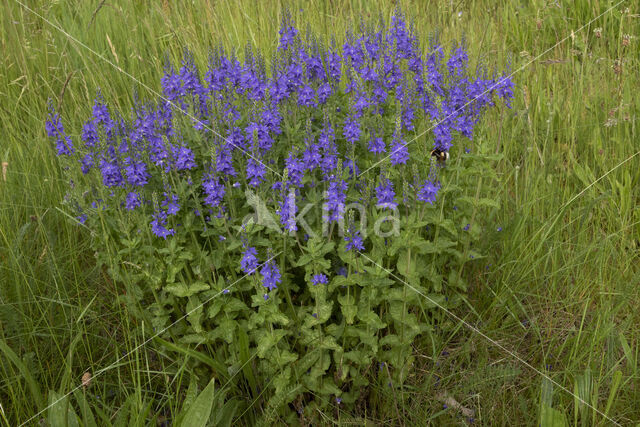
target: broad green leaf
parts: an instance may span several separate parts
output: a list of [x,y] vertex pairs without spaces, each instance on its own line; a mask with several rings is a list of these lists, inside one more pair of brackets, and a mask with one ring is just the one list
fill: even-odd
[[202,322],[203,312],[204,311],[199,299],[194,296],[190,296],[188,302],[186,306],[187,316],[187,320],[192,327],[195,333],[199,333],[203,330],[201,322]]
[[336,386],[332,378],[324,378],[322,383],[322,387],[318,390],[318,393],[322,395],[333,395],[337,396],[341,395],[342,391]]
[[263,333],[258,337],[258,345],[257,352],[259,358],[265,358],[270,349],[276,345],[286,334],[288,332],[278,329],[271,332]]
[[82,425],[86,427],[96,427],[97,425],[90,406],[87,400],[84,392],[79,389],[75,389],[73,393],[76,401],[80,409]]
[[545,404],[543,404],[541,410],[541,419],[540,423],[541,427],[563,427],[568,426],[564,413]]
[[237,298],[233,297],[228,297],[230,298],[225,298],[223,303],[221,299],[221,305],[223,306],[225,314],[230,314],[235,312],[248,310],[248,308],[244,302]]
[[47,413],[47,419],[50,425],[55,426],[77,426],[78,422],[77,418],[72,408],[69,404],[69,397],[51,390],[49,392],[49,407]]
[[415,257],[410,257],[410,252],[406,249],[401,251],[398,257],[397,266],[397,270],[406,278],[414,278],[415,276],[416,268]]
[[173,263],[168,265],[167,268],[167,283],[174,283],[175,281],[176,275],[183,269],[185,265],[184,262],[179,262],[177,263]]
[[378,316],[379,315],[372,311],[360,310],[358,313],[358,319],[368,326],[375,329],[381,329],[387,326]]
[[296,264],[296,266],[303,266],[313,261],[313,256],[309,254],[303,254],[299,259]]
[[187,427],[204,427],[208,423],[214,401],[215,387],[215,379],[212,378],[208,385],[205,388],[196,398],[186,411],[183,419],[181,425]]
[[370,356],[369,352],[361,350],[352,350],[354,351],[344,352],[344,359],[351,361],[356,364],[360,366],[365,366],[370,364],[372,360],[371,356]]
[[355,304],[355,298],[351,295],[341,295],[337,297],[340,304],[342,313],[345,317],[347,324],[353,324],[355,317],[357,313],[357,307]]
[[171,284],[164,287],[166,291],[178,297],[188,297],[196,294],[202,291],[210,289],[209,285],[205,283],[200,281],[196,281],[188,285],[183,282]]
[[229,427],[234,420],[235,414],[237,410],[239,405],[239,401],[232,398],[224,403],[224,405],[221,410],[217,411],[215,414],[215,423],[216,427]]

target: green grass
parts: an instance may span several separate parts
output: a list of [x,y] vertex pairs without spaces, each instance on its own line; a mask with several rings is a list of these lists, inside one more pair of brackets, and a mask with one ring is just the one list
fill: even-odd
[[[502,186],[480,190],[502,198],[502,210],[493,220],[503,231],[487,233],[485,251],[491,254],[490,264],[463,272],[474,285],[468,297],[468,309],[456,312],[494,342],[461,325],[451,335],[433,334],[416,345],[417,362],[406,390],[393,392],[383,384],[370,390],[378,404],[368,418],[377,422],[409,425],[466,423],[455,408],[443,409],[443,394],[474,410],[476,423],[484,425],[537,425],[549,405],[571,425],[610,425],[602,412],[624,426],[640,423],[640,267],[640,139],[637,92],[640,85],[640,4],[628,0],[558,45],[553,46],[615,3],[608,1],[558,2],[492,1],[400,1],[425,41],[436,30],[445,44],[465,36],[473,66],[480,60],[502,69],[509,61],[517,87],[513,110],[501,108],[485,118],[474,140],[476,149],[505,154],[497,166]],[[109,103],[123,113],[131,109],[135,90],[142,99],[153,97],[142,84],[158,90],[165,56],[178,60],[184,48],[190,48],[198,64],[205,65],[209,48],[219,43],[242,54],[246,45],[260,49],[268,59],[276,47],[280,12],[287,5],[300,28],[339,37],[361,17],[391,16],[393,5],[382,1],[213,1],[209,2],[29,1],[28,5],[105,58],[100,58],[12,0],[0,1],[2,67],[0,71],[0,161],[8,163],[6,181],[0,180],[0,420],[7,425],[18,425],[45,408],[56,392],[61,396],[80,385],[84,371],[96,375],[90,387],[77,390],[70,399],[79,414],[84,401],[98,423],[150,424],[179,410],[185,397],[187,356],[175,360],[151,344],[135,348],[151,335],[133,333],[144,326],[131,324],[117,298],[119,290],[95,265],[85,229],[72,225],[60,208],[67,186],[44,128],[48,98],[59,108],[67,130],[78,131],[88,115],[98,87]],[[247,402],[238,423],[251,424],[264,410],[259,402]],[[594,411],[522,362],[526,362],[598,409]],[[335,415],[345,424],[354,417],[337,409],[318,418],[328,425]],[[28,423],[32,425],[57,414],[43,413]],[[136,78],[139,84],[107,63],[106,59]],[[457,326],[458,322],[442,312],[437,315]],[[632,35],[629,46],[622,46],[626,34]],[[495,343],[518,355],[516,360]]]

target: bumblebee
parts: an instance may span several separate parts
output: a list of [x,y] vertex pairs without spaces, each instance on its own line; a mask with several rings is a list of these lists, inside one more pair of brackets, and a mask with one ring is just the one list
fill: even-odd
[[449,152],[443,151],[439,149],[436,148],[431,151],[431,156],[435,158],[440,164],[444,165],[445,163],[449,158]]

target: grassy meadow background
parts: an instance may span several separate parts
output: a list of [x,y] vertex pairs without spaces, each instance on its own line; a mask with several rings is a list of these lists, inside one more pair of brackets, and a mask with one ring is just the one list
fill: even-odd
[[[598,413],[496,345],[444,313],[439,314],[458,327],[453,335],[431,335],[416,343],[417,363],[404,390],[377,389],[379,404],[367,417],[369,425],[538,425],[544,405],[571,425],[612,425],[605,415],[623,426],[640,424],[640,103],[640,1],[624,1],[578,32],[579,28],[614,5],[613,1],[398,1],[419,32],[424,50],[429,36],[438,33],[445,47],[465,36],[472,69],[481,61],[501,71],[510,64],[516,88],[512,110],[500,106],[485,117],[469,147],[504,154],[497,164],[501,185],[480,190],[503,201],[482,249],[490,256],[465,273],[472,284],[466,309],[455,313],[491,339],[598,409]],[[99,89],[111,107],[126,113],[133,107],[134,92],[144,100],[155,96],[105,59],[158,92],[165,58],[179,61],[187,47],[203,69],[210,48],[220,43],[242,56],[246,45],[259,49],[268,59],[277,47],[280,13],[288,6],[299,29],[342,40],[346,31],[362,18],[391,17],[395,2],[364,0],[255,1],[170,1],[28,0],[25,4],[105,58],[99,57],[13,0],[0,0],[0,161],[6,165],[0,183],[0,423],[34,425],[53,416],[49,411],[32,418],[51,401],[79,386],[86,371],[94,375],[89,386],[75,390],[72,400],[78,414],[90,412],[98,425],[161,425],[183,406],[186,384],[170,372],[181,372],[187,360],[162,353],[151,344],[135,348],[151,334],[132,324],[117,301],[118,288],[94,263],[87,230],[74,224],[60,205],[68,188],[44,128],[48,98],[57,106],[68,133],[77,139]],[[248,425],[261,417],[260,399],[243,401],[233,423]],[[365,423],[334,405],[333,412],[318,415],[320,423]],[[472,421],[453,405],[444,406],[447,396],[475,413]],[[458,143],[451,155],[465,148]]]

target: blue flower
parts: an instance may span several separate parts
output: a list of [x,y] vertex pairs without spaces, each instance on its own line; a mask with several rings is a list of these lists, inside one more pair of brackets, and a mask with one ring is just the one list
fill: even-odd
[[290,232],[294,232],[298,230],[297,226],[296,219],[297,206],[295,202],[295,197],[290,197],[289,192],[289,186],[287,182],[283,187],[281,184],[282,190],[282,197],[283,199],[278,208],[276,212],[279,216],[282,225],[286,228],[284,229]]
[[232,159],[232,153],[231,155],[232,147],[230,144],[223,144],[217,152],[216,165],[216,171],[222,173],[223,175],[236,176],[236,172],[233,166]]
[[265,165],[261,162],[257,161],[253,158],[250,158],[247,163],[246,173],[246,177],[249,181],[249,185],[253,187],[259,186],[263,180],[266,172]]
[[498,85],[495,89],[499,97],[503,99],[508,108],[511,108],[511,100],[514,96],[513,90],[514,84],[510,77],[506,76],[499,79]]
[[136,192],[131,192],[127,194],[125,206],[127,210],[133,210],[141,205],[141,202],[139,196]]
[[342,216],[344,212],[344,204],[346,200],[346,196],[345,193],[347,189],[347,184],[344,180],[332,177],[326,192],[326,204],[323,206],[325,211],[324,219],[330,222],[335,221],[337,222]]
[[147,172],[147,165],[143,162],[138,162],[134,161],[127,157],[125,160],[126,165],[125,168],[125,173],[127,177],[127,182],[134,186],[142,186],[146,185],[150,176]]
[[175,234],[175,232],[173,228],[170,229],[166,228],[166,213],[160,211],[153,214],[153,220],[151,223],[152,228],[152,232],[158,237],[162,237],[164,239],[169,236]]
[[88,120],[83,127],[81,138],[85,143],[86,146],[91,148],[96,146],[99,141],[99,137],[94,120]]
[[312,284],[315,285],[322,284],[326,284],[328,283],[328,279],[326,275],[324,274],[317,274],[312,277]]
[[302,181],[306,169],[305,164],[302,160],[298,159],[293,151],[288,154],[290,155],[285,159],[285,164],[288,172],[288,176],[290,181],[292,185],[298,187],[302,186]]
[[50,109],[49,119],[45,122],[45,126],[48,136],[52,138],[56,138],[56,144],[57,154],[69,156],[75,152],[71,139],[66,135],[59,115],[54,112],[53,108]]
[[175,215],[179,212],[180,208],[178,201],[179,200],[178,195],[174,194],[169,194],[165,192],[164,194],[165,198],[161,204],[161,206],[166,208],[167,215]]
[[307,84],[301,88],[298,92],[298,103],[303,106],[314,107],[318,106],[315,100],[315,93],[313,89]]
[[225,194],[225,188],[218,178],[212,176],[208,176],[202,183],[202,187],[205,194],[204,203],[211,207],[215,207],[219,205],[223,198]]
[[329,83],[325,82],[319,86],[317,90],[318,100],[320,104],[324,104],[329,98],[333,92],[333,91]]
[[279,31],[280,37],[280,42],[278,48],[280,50],[286,50],[293,45],[295,38],[298,33],[297,29],[291,25],[291,21],[290,16],[288,12],[285,13],[281,27]]
[[320,166],[322,158],[319,152],[319,146],[316,144],[310,144],[307,148],[303,154],[303,159],[305,166],[306,170],[313,171],[316,167]]
[[123,179],[120,168],[115,161],[110,161],[102,160],[100,164],[100,168],[102,173],[103,180],[103,184],[108,188],[120,186],[123,184]]
[[403,140],[398,138],[395,142],[391,148],[390,160],[393,165],[405,164],[409,160],[409,155],[407,145]]
[[252,275],[258,267],[257,250],[253,247],[248,247],[244,252],[241,261],[241,268],[244,273],[248,275]]
[[371,153],[378,154],[384,153],[386,150],[386,146],[382,138],[374,136],[369,142],[368,148]]
[[436,196],[440,188],[440,183],[435,183],[426,179],[423,184],[420,188],[417,195],[417,199],[423,202],[432,204],[436,200]]
[[262,285],[270,290],[276,289],[278,283],[281,283],[281,275],[278,267],[276,263],[272,260],[265,263],[260,272],[263,276],[263,280]]
[[355,232],[348,235],[343,239],[347,242],[346,246],[346,250],[351,250],[360,251],[364,250],[363,240],[358,231]]
[[352,143],[354,143],[358,141],[360,137],[361,131],[359,121],[353,117],[349,117],[345,120],[343,130],[343,134],[346,140]]
[[179,147],[174,151],[175,163],[175,168],[177,171],[184,170],[189,170],[197,166],[194,161],[194,156],[192,151],[188,148],[184,147]]
[[382,183],[376,188],[377,204],[382,207],[387,208],[394,208],[398,206],[394,201],[395,196],[395,192],[393,188],[393,183],[388,179],[384,179]]

